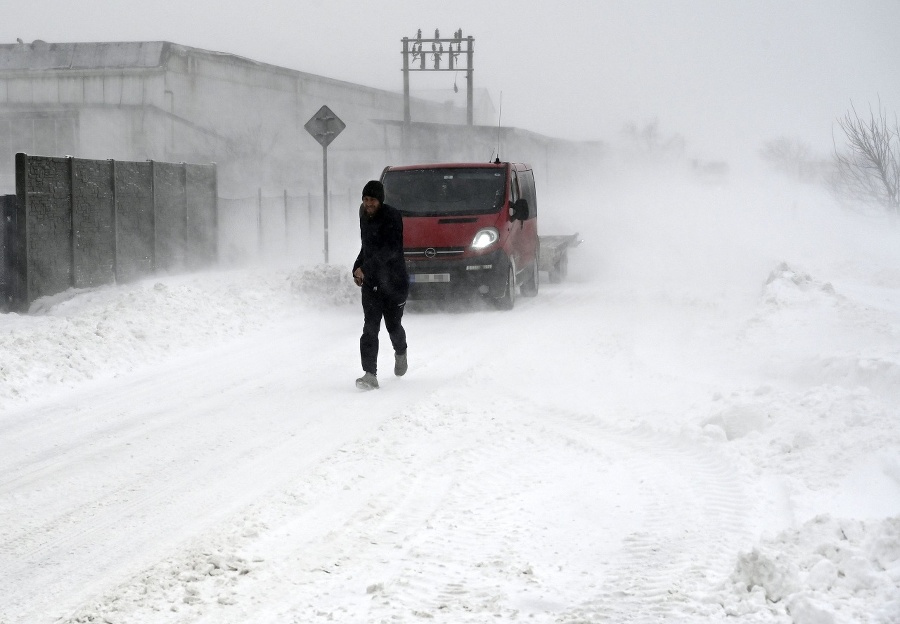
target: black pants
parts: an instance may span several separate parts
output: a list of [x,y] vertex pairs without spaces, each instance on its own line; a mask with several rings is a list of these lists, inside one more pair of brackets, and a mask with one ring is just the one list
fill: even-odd
[[364,371],[377,375],[377,359],[379,347],[379,335],[382,317],[391,341],[394,351],[401,354],[407,351],[406,334],[401,322],[406,300],[398,300],[384,295],[378,290],[374,290],[363,286],[362,291],[362,303],[364,314],[364,325],[360,343],[361,363]]

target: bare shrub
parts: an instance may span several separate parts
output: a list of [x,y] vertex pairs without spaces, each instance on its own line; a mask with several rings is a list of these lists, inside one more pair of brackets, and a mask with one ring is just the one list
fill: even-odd
[[795,138],[782,137],[765,142],[759,153],[760,157],[772,168],[784,174],[801,182],[810,182],[821,181],[830,167],[827,162],[815,156],[811,147],[807,143]]
[[868,117],[861,117],[852,105],[849,112],[837,121],[847,140],[847,150],[839,151],[835,145],[836,188],[842,195],[871,204],[879,206],[894,215],[900,214],[900,127],[895,114],[892,126],[879,102],[878,114],[870,108]]

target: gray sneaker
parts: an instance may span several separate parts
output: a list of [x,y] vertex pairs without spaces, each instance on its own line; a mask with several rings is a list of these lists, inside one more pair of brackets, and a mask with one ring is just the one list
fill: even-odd
[[395,352],[395,359],[394,374],[397,376],[402,376],[406,373],[408,368],[407,357],[407,353],[400,354]]
[[378,389],[379,386],[376,375],[369,372],[365,372],[365,374],[361,377],[356,380],[356,387],[362,390],[367,390]]

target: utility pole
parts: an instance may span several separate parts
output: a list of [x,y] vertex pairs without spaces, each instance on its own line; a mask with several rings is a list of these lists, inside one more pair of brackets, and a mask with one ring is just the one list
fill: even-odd
[[[410,102],[409,73],[415,71],[437,71],[454,72],[459,71],[459,57],[464,51],[466,62],[467,114],[467,125],[474,125],[473,104],[473,66],[474,38],[470,36],[464,38],[461,29],[455,32],[452,38],[441,38],[437,28],[432,39],[423,39],[421,29],[419,29],[415,38],[404,37],[402,41],[404,101],[404,123],[408,125],[411,121]],[[430,57],[431,66],[426,68],[426,57]],[[431,50],[423,49],[423,44],[429,44]],[[442,67],[445,55],[447,59],[446,65]],[[467,49],[461,49],[464,42]],[[448,49],[443,48],[446,42]]]

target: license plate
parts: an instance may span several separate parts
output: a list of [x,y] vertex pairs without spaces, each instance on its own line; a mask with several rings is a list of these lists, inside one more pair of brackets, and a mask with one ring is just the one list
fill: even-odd
[[410,274],[410,281],[414,283],[446,283],[450,281],[450,273],[439,273],[437,274]]

